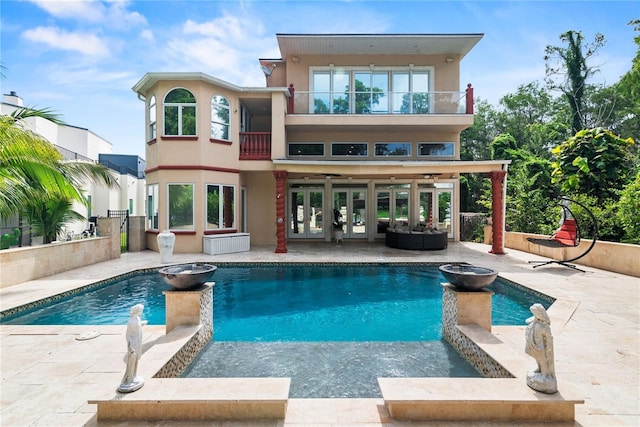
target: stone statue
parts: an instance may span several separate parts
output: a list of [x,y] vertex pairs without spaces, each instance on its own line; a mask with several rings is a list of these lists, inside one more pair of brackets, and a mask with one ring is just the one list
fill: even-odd
[[553,339],[550,326],[550,320],[544,307],[540,304],[536,303],[529,308],[534,316],[526,320],[527,326],[525,330],[525,335],[526,341],[525,352],[536,360],[537,364],[537,368],[527,372],[527,385],[534,390],[550,394],[557,392],[557,381],[555,375],[554,360]]
[[126,334],[127,348],[127,358],[126,369],[120,385],[117,390],[118,392],[129,393],[139,389],[144,385],[144,380],[141,376],[137,376],[138,362],[142,353],[142,326],[146,325],[148,321],[143,321],[139,318],[144,308],[143,304],[137,304],[130,308],[130,317],[127,326]]

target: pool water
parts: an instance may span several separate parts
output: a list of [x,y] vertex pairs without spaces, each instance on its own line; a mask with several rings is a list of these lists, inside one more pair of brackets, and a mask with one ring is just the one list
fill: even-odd
[[[255,265],[220,266],[214,276],[214,339],[219,341],[424,341],[441,339],[442,290],[440,283],[445,281],[436,266],[360,264],[338,265],[275,265],[261,266]],[[130,306],[142,303],[145,307],[142,317],[150,324],[165,324],[165,303],[162,291],[168,288],[157,272],[147,272],[120,279],[99,288],[73,295],[45,305],[2,318],[2,324],[61,325],[100,325],[127,324]],[[551,303],[499,279],[489,288],[495,292],[492,300],[494,325],[523,325],[530,314],[528,308],[537,301],[548,307]]]

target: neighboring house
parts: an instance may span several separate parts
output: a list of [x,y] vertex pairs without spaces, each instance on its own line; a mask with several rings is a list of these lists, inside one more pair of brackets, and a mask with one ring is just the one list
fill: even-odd
[[202,252],[204,236],[248,231],[252,244],[276,246],[276,252],[286,252],[286,242],[296,239],[331,242],[335,219],[340,220],[344,240],[372,241],[383,238],[388,226],[421,224],[447,230],[450,239],[459,240],[459,178],[461,173],[487,173],[494,178],[494,213],[502,212],[503,182],[508,161],[460,161],[460,132],[473,124],[473,89],[469,83],[462,92],[459,77],[461,60],[483,36],[479,34],[424,35],[321,35],[277,34],[281,58],[259,60],[266,77],[267,87],[239,87],[203,73],[146,73],[133,89],[146,104],[148,247],[157,249],[155,234],[167,228],[176,234],[175,252]]
[[[133,155],[120,155],[112,154],[112,144],[106,140],[87,129],[69,125],[59,125],[40,117],[29,117],[24,120],[27,127],[53,144],[66,160],[73,161],[100,162],[116,172],[116,179],[119,184],[119,188],[111,189],[101,186],[87,185],[84,190],[92,205],[88,208],[78,203],[74,204],[74,210],[87,218],[87,222],[69,224],[66,232],[77,235],[88,228],[88,220],[92,217],[102,216],[106,217],[109,210],[128,210],[130,215],[145,216],[145,189],[146,185],[144,173],[145,163],[140,157]],[[4,94],[0,114],[9,115],[18,109],[25,107],[23,99],[14,92]],[[18,224],[19,220],[17,214],[14,219],[2,225],[0,234],[6,233]],[[24,236],[22,244],[29,244],[28,236]]]

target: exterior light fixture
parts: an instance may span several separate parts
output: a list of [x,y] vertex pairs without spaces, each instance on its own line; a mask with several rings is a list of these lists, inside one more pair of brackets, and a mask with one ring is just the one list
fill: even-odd
[[277,64],[272,64],[270,68],[266,66],[262,66],[261,68],[263,72],[267,78],[271,75],[273,71],[277,66]]
[[446,57],[445,60],[445,62],[449,64],[453,62],[453,58],[451,57]]

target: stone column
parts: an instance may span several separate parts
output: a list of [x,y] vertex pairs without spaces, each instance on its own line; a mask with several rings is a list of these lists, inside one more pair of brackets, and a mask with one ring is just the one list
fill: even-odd
[[277,246],[274,253],[287,253],[286,240],[286,216],[285,211],[286,183],[287,171],[277,170],[279,171],[272,171],[276,180],[276,224]]
[[213,330],[213,292],[214,282],[208,282],[197,288],[188,290],[180,290],[170,289],[163,292],[166,302],[166,329],[165,333],[167,334],[177,327],[184,325],[196,325],[201,324],[210,338]]
[[503,184],[507,171],[494,171],[489,173],[492,184],[492,213],[493,231],[492,248],[489,253],[498,254],[505,254],[504,249],[504,231],[505,227],[504,220],[504,205],[505,201],[503,197]]

